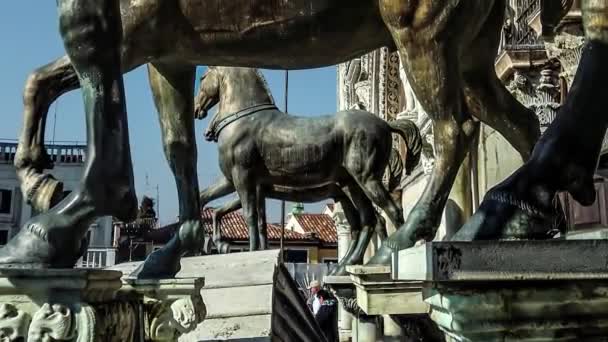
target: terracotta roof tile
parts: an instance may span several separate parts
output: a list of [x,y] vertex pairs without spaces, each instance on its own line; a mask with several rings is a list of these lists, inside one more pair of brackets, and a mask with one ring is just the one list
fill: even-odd
[[323,214],[317,214],[303,213],[301,214],[293,214],[293,216],[306,233],[314,233],[322,242],[329,243],[337,243],[337,232],[334,220],[330,216]]
[[[239,210],[228,214],[223,217],[220,223],[222,233],[222,237],[231,240],[249,240],[249,233],[247,225],[241,211]],[[213,208],[205,208],[202,213],[203,226],[207,234],[211,235],[213,231],[212,220]],[[286,241],[311,241],[311,239],[304,235],[290,230],[285,230],[285,235],[284,237]],[[269,241],[276,240],[280,240],[281,232],[280,226],[275,224],[267,224],[268,234]]]

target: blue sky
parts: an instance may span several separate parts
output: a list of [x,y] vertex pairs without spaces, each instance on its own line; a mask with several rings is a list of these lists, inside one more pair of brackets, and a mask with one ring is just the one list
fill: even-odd
[[[0,129],[0,139],[16,139],[22,124],[22,91],[26,78],[31,71],[63,55],[64,51],[57,27],[57,14],[55,1],[22,0],[5,2],[0,22],[0,40],[3,44],[3,50],[0,54],[0,99],[2,114]],[[144,66],[126,75],[125,79],[131,146],[137,193],[140,197],[145,194],[155,197],[158,184],[160,195],[160,216],[162,224],[173,222],[178,213],[177,197],[175,183],[162,151],[157,115],[149,89],[146,71]],[[314,116],[336,112],[336,66],[318,69],[289,71],[289,112],[305,116]],[[52,140],[54,125],[56,141],[85,141],[83,106],[80,91],[74,91],[63,96],[50,108],[46,134],[47,140]],[[203,134],[207,124],[207,119],[196,123],[199,183],[201,188],[210,185],[219,174],[216,145],[203,140]],[[284,71],[263,70],[279,107],[283,109],[284,87]],[[268,206],[269,219],[274,223],[280,219],[278,201],[271,201]],[[306,211],[317,212],[322,209],[322,204],[306,205]],[[198,71],[199,76],[204,70],[202,66]],[[56,126],[54,120],[55,110],[57,114]]]

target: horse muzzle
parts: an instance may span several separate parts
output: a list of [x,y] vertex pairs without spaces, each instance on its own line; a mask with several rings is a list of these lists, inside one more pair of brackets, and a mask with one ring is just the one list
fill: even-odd
[[209,142],[215,141],[215,135],[213,130],[211,129],[207,129],[205,132],[204,136],[206,141],[211,141]]
[[209,112],[205,109],[201,107],[199,107],[195,109],[195,118],[201,120],[207,117],[208,113]]

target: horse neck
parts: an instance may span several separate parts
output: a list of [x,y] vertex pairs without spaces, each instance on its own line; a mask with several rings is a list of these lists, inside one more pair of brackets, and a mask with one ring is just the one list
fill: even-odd
[[263,104],[274,104],[272,97],[260,83],[258,80],[244,80],[240,79],[235,81],[227,80],[220,92],[220,99],[217,118],[220,119],[246,109]]

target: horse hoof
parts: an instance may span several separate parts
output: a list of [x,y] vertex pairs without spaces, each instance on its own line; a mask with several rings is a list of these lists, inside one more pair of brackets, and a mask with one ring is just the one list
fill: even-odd
[[74,240],[74,235],[70,232],[82,228],[70,226],[69,220],[59,218],[55,215],[43,214],[29,220],[14,238],[12,238],[4,247],[0,249],[0,267],[13,268],[71,268],[82,255],[86,244],[83,244],[83,240]]
[[340,264],[339,264],[331,270],[328,274],[330,276],[348,276],[348,272],[346,270],[346,265]]
[[37,212],[45,212],[60,202],[63,197],[63,183],[56,180],[52,175],[36,173],[33,169],[30,169],[22,179],[21,186],[22,193],[26,198],[27,203],[31,205]]
[[50,170],[54,168],[54,162],[48,154],[46,149],[42,148],[24,149],[20,143],[15,154],[14,164],[17,169],[21,169],[32,168],[41,172],[43,170]]
[[143,263],[138,266],[127,278],[146,279],[165,279],[174,278],[181,268],[180,261],[180,257],[179,253],[173,253],[169,248],[162,248],[150,254]]

